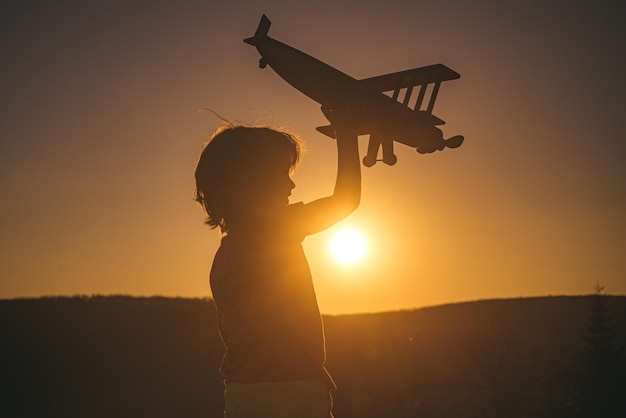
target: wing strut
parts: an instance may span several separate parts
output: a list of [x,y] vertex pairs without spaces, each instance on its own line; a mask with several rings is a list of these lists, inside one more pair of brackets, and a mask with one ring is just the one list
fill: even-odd
[[427,111],[429,114],[433,114],[432,113],[434,106],[438,93],[441,83],[442,82],[436,82],[434,85],[433,91],[432,91],[428,106]]
[[427,84],[421,84],[420,89],[416,103],[414,110],[418,112],[421,108],[425,95],[427,87]]

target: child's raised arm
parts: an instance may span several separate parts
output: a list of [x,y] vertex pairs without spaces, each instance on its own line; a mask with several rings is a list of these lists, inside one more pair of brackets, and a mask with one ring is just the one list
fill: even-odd
[[324,230],[350,215],[359,206],[361,195],[361,171],[357,137],[356,118],[355,112],[342,110],[332,112],[332,123],[336,131],[338,158],[337,174],[334,192],[331,196],[313,201],[306,205],[306,234],[312,234]]

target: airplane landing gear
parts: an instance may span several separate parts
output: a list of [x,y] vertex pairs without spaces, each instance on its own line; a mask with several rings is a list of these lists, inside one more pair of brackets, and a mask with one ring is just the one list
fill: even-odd
[[366,167],[371,167],[376,163],[377,159],[374,157],[373,157],[366,155],[363,159],[363,165]]
[[383,160],[382,158],[383,163],[388,164],[386,165],[392,166],[396,164],[397,160],[397,158],[395,154],[390,154],[392,155],[383,155]]

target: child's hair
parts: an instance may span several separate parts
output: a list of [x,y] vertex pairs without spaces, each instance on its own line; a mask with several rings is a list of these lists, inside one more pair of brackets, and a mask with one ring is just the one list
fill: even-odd
[[202,207],[208,216],[206,223],[212,228],[219,226],[222,233],[228,233],[229,223],[234,214],[242,211],[238,194],[245,193],[245,184],[262,175],[261,170],[269,164],[288,164],[289,172],[293,172],[301,159],[303,144],[300,138],[289,132],[269,127],[242,126],[227,122],[215,131],[204,147],[198,162],[195,173],[196,186],[195,199]]

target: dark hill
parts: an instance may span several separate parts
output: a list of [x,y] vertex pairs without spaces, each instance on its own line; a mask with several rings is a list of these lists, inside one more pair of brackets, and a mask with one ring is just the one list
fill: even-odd
[[[547,297],[541,298],[478,301],[395,312],[324,317],[327,336],[328,366],[339,387],[335,395],[335,409],[337,417],[425,417],[492,416],[483,411],[495,398],[524,394],[524,399],[507,399],[509,403],[528,409],[531,402],[536,410],[552,411],[563,410],[569,402],[568,390],[579,361],[589,304],[588,297]],[[139,417],[221,417],[223,387],[217,370],[223,351],[216,329],[214,308],[211,300],[109,296],[0,300],[0,415],[4,417]],[[626,332],[626,297],[611,296],[610,306],[622,342]]]

